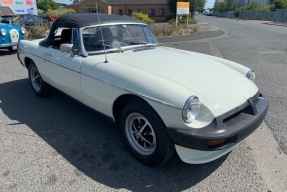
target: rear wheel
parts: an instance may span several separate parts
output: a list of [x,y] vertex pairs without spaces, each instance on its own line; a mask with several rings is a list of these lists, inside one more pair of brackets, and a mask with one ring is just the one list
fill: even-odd
[[46,97],[50,95],[51,93],[51,88],[49,84],[48,84],[44,81],[43,80],[34,62],[32,61],[31,60],[28,66],[28,73],[30,81],[32,88],[36,95],[40,96],[41,97]]
[[170,159],[174,152],[174,146],[171,141],[166,131],[166,127],[158,115],[149,105],[138,99],[133,99],[124,107],[121,114],[119,118],[119,124],[125,141],[129,149],[133,155],[145,164],[152,166],[162,164]]

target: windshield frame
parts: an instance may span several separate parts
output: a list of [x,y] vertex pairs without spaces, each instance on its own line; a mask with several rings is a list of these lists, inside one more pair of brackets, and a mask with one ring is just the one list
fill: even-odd
[[[144,47],[155,47],[159,46],[159,44],[157,40],[149,26],[149,25],[141,23],[133,23],[127,22],[129,23],[110,23],[99,25],[94,25],[82,27],[79,31],[81,39],[81,44],[82,50],[83,55],[87,56],[90,55],[94,55],[107,53],[122,52],[139,48]],[[85,46],[84,43],[84,30],[91,28],[99,27],[103,28],[109,26],[115,26],[117,25],[132,25],[145,26],[149,31],[150,36],[154,42],[154,43],[147,42],[147,43],[136,44],[126,45],[128,46],[115,47],[103,50],[91,51],[87,51]]]

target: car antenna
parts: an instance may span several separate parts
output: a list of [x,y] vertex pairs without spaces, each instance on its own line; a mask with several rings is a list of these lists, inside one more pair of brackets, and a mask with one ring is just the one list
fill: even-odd
[[105,43],[103,35],[102,28],[100,20],[98,6],[96,2],[97,17],[98,16],[99,23],[101,34],[102,39],[103,43],[104,50],[105,56],[105,63],[108,63],[107,55],[106,52]]

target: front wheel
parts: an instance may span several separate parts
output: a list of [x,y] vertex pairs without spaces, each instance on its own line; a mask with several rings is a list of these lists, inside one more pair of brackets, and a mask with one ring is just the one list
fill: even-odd
[[166,127],[156,112],[147,104],[142,101],[137,99],[133,99],[125,106],[119,118],[119,124],[125,141],[129,149],[133,155],[145,164],[152,166],[162,164],[170,159],[174,152],[174,146],[171,141],[166,131]]
[[51,88],[49,84],[48,84],[44,81],[43,80],[34,62],[32,61],[31,60],[28,66],[28,73],[30,81],[30,83],[35,94],[41,97],[46,97],[50,95],[51,93]]

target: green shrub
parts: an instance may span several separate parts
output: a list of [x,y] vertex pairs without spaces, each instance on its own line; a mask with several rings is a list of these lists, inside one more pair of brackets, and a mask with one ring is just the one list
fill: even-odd
[[192,34],[198,31],[198,26],[194,24],[190,25],[177,25],[176,27],[175,23],[171,24],[163,23],[156,23],[150,25],[151,29],[155,35],[155,36],[159,37],[176,36],[183,35],[187,35]]
[[250,3],[252,4],[243,7],[237,8],[235,11],[235,16],[238,17],[239,17],[240,13],[241,12],[245,10],[263,11],[272,11],[276,10],[274,3],[269,5],[270,6],[260,6],[258,3],[254,2]]
[[45,15],[48,19],[49,18],[52,16],[52,17],[54,16],[58,17],[63,15],[76,13],[74,9],[66,8],[62,8],[64,9],[54,10],[48,9],[48,10]]
[[146,14],[135,12],[133,12],[132,15],[132,17],[143,21],[149,24],[154,22],[154,20],[150,18],[148,18],[150,17]]
[[44,35],[46,31],[50,29],[50,25],[44,24],[36,24],[38,25],[33,25],[26,28],[26,32],[25,37],[27,39],[39,39],[44,38]]
[[[188,18],[188,24],[196,24],[197,22],[197,21],[191,18]],[[178,24],[186,24],[187,22],[185,17],[184,19],[180,19],[178,20]],[[171,19],[167,21],[169,22],[167,23],[171,24],[175,24],[176,23],[176,19]]]

